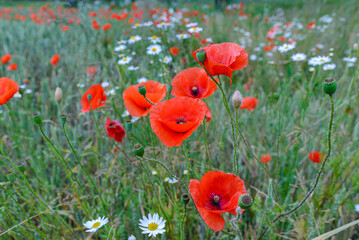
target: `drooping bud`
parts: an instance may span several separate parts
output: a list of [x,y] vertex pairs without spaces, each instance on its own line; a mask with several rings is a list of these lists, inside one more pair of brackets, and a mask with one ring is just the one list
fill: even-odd
[[135,155],[139,157],[143,157],[144,153],[144,149],[142,145],[141,144],[138,144],[134,145],[134,151]]
[[132,121],[128,120],[129,121],[125,121],[125,129],[127,132],[131,132],[132,128]]
[[146,95],[147,91],[145,86],[144,85],[140,85],[138,88],[139,93],[144,96]]
[[190,199],[188,194],[186,193],[185,192],[182,196],[182,200],[181,198],[183,204],[186,205],[187,205]]
[[268,188],[268,195],[266,199],[265,200],[265,206],[268,210],[269,209],[273,208],[274,204],[274,200],[272,196],[272,179],[269,179]]
[[56,102],[60,103],[62,101],[63,93],[61,88],[57,87],[55,91],[55,98]]
[[33,119],[36,124],[41,125],[42,125],[42,120],[41,116],[37,113],[36,113],[34,114],[33,115]]
[[238,90],[236,90],[233,95],[232,97],[232,101],[234,108],[238,109],[240,107],[243,100],[243,98],[241,94]]
[[242,194],[239,199],[239,206],[243,209],[247,209],[251,207],[253,203],[253,198],[248,194]]
[[336,91],[337,87],[337,83],[334,78],[328,78],[323,81],[323,89],[326,94],[333,95]]
[[203,64],[205,62],[206,58],[206,54],[205,50],[202,49],[202,50],[197,51],[196,53],[196,57],[198,61],[198,62]]

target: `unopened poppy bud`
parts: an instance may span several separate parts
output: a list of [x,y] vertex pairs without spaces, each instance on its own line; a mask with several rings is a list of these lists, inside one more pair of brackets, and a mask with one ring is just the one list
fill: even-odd
[[147,91],[145,86],[144,85],[140,85],[138,88],[139,93],[144,96],[146,95]]
[[324,80],[323,85],[323,89],[326,94],[333,95],[336,91],[337,87],[337,83],[334,78],[328,78]]
[[198,62],[203,64],[205,62],[206,58],[206,54],[205,50],[202,49],[202,50],[197,51],[196,53],[196,57],[198,61]]
[[247,209],[251,207],[253,203],[253,198],[248,194],[242,194],[239,199],[239,206],[243,209]]
[[42,125],[42,120],[41,116],[37,113],[36,113],[34,114],[33,115],[33,119],[36,124],[41,125]]
[[22,174],[25,170],[25,165],[23,164],[21,164],[17,166],[18,170],[22,172]]
[[90,102],[92,98],[92,96],[93,95],[89,94],[88,93],[87,98]]
[[277,92],[276,92],[273,94],[273,98],[277,101],[279,100],[280,96],[281,95]]
[[265,200],[265,207],[268,209],[272,209],[274,205],[274,200],[272,196],[268,196]]
[[357,43],[354,43],[353,48],[356,52],[358,49],[359,48]]
[[57,87],[55,91],[55,98],[56,102],[60,103],[62,100],[63,95],[62,90],[61,88]]
[[132,130],[132,121],[129,120],[125,122],[125,129],[128,133],[129,132]]
[[241,94],[238,90],[236,90],[233,95],[232,97],[232,101],[234,108],[238,109],[240,107],[243,100],[243,98]]
[[181,198],[183,204],[186,205],[187,205],[190,199],[188,194],[186,193],[185,192],[182,196],[182,200]]
[[135,155],[139,157],[143,157],[144,153],[144,149],[142,145],[140,144],[136,144],[134,147],[134,151]]
[[7,174],[7,178],[9,182],[14,182],[15,180],[15,174],[11,172],[12,173]]
[[62,124],[65,124],[67,119],[66,115],[61,115],[60,119],[61,119]]

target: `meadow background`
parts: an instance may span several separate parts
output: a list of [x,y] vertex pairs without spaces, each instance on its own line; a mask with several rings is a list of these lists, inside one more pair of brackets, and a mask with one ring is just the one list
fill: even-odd
[[[244,239],[257,239],[265,227],[271,226],[263,239],[311,239],[358,219],[359,189],[359,110],[358,55],[359,31],[359,4],[357,0],[337,1],[312,1],[246,2],[240,10],[237,2],[217,9],[212,1],[193,2],[175,1],[136,1],[137,9],[130,3],[82,2],[76,10],[67,8],[60,2],[37,3],[21,2],[0,2],[0,55],[10,54],[18,69],[10,71],[5,64],[1,66],[0,75],[8,77],[23,85],[20,93],[5,105],[0,105],[0,239],[126,239],[132,234],[138,239],[148,239],[138,227],[139,218],[150,213],[157,213],[166,220],[166,233],[156,239],[180,239],[180,230],[185,211],[181,198],[186,189],[179,183],[172,184],[164,180],[170,175],[158,164],[140,161],[135,157],[128,131],[122,143],[116,143],[106,136],[105,123],[107,117],[124,123],[132,119],[132,141],[144,145],[146,156],[154,158],[166,165],[172,173],[180,179],[185,179],[186,161],[180,147],[166,148],[153,133],[147,116],[136,120],[126,115],[121,92],[144,78],[170,84],[174,76],[183,69],[199,65],[191,55],[193,51],[210,43],[233,42],[245,47],[249,57],[248,67],[234,73],[231,86],[228,78],[222,76],[228,101],[236,89],[245,97],[258,97],[258,104],[253,111],[239,110],[239,120],[246,139],[257,156],[272,155],[271,161],[265,164],[273,176],[276,203],[271,207],[266,206],[269,179],[265,172],[251,156],[241,142],[238,155],[240,162],[240,177],[244,180],[247,191],[254,199],[254,205],[244,213],[239,225]],[[196,178],[213,169],[232,173],[233,143],[230,120],[223,106],[221,92],[217,90],[206,102],[212,113],[212,120],[199,128],[185,142]],[[307,193],[320,166],[309,159],[308,154],[313,151],[327,152],[326,140],[330,111],[329,97],[322,91],[322,81],[328,77],[334,77],[338,83],[338,89],[334,96],[335,114],[332,155],[327,164],[319,186],[311,198],[295,213],[270,226],[271,220],[280,213],[296,205]],[[186,209],[183,239],[235,239],[230,223],[222,232],[213,232],[204,224],[190,199]],[[80,101],[83,94],[91,85],[105,83],[108,96],[105,107],[95,110],[96,122],[93,113],[82,113]],[[282,53],[275,47],[265,52],[264,47],[269,45],[267,31],[278,25],[281,30],[273,41],[275,46],[280,46],[294,38],[297,42],[294,49]],[[111,221],[93,234],[86,233],[82,223],[100,216],[108,217]],[[64,157],[61,161],[46,142],[32,117],[35,112],[42,116],[44,131]],[[160,17],[177,11],[183,14],[178,21],[170,20],[171,26],[160,28],[155,25],[136,27],[135,23],[163,22]],[[329,56],[335,65],[334,70],[324,70],[322,65],[310,66],[307,60],[314,56]],[[180,40],[175,36],[188,31],[185,22],[196,22],[203,30],[198,38],[194,34],[187,39]],[[162,53],[155,56],[146,54],[146,48],[151,44],[148,38],[154,35],[161,37]],[[359,239],[358,224],[335,235],[335,239]],[[67,133],[84,168],[81,168],[66,140],[61,123],[61,114],[66,114]],[[121,41],[137,35],[143,38],[121,51],[114,51]],[[303,52],[308,58],[304,61],[292,61],[291,56]],[[62,102],[58,103],[55,98],[56,86],[63,90]],[[49,61],[55,53],[60,55],[60,61],[53,67]],[[127,65],[119,65],[117,61],[125,56],[133,57]],[[124,14],[129,14],[123,19],[111,18],[112,13]],[[179,47],[179,53],[175,56],[169,52],[171,47]],[[167,64],[158,60],[170,55],[172,60]],[[315,22],[315,29],[306,29],[309,22]],[[92,25],[95,18],[101,27],[97,30]],[[90,182],[87,173],[98,188],[100,195]],[[89,67],[96,67],[96,73],[89,73]],[[103,30],[105,23],[111,23],[111,28]],[[138,70],[128,70],[129,65],[136,66]],[[135,15],[142,9],[144,14]]]

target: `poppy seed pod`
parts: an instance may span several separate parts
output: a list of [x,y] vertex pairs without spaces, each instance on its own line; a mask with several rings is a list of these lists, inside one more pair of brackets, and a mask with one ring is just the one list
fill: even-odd
[[242,194],[239,199],[239,203],[238,201],[239,206],[243,209],[247,209],[251,207],[253,203],[253,198],[248,194]]
[[65,124],[67,119],[66,116],[67,115],[61,115],[60,119],[61,119],[62,124]]
[[132,121],[128,120],[129,121],[125,121],[125,129],[128,133],[129,132],[132,130]]
[[34,114],[33,115],[33,119],[36,124],[41,125],[42,125],[42,120],[41,116],[37,113],[36,113]]
[[182,200],[181,198],[183,204],[186,205],[188,204],[189,200],[190,199],[188,194],[184,193],[182,196]]
[[55,91],[55,98],[56,102],[60,103],[62,100],[63,95],[62,90],[61,88],[57,87]]
[[140,85],[138,88],[139,93],[144,96],[146,95],[147,91],[145,86],[144,85]]
[[336,91],[337,87],[337,83],[334,78],[328,78],[323,81],[323,89],[325,93],[329,95],[333,95]]
[[143,157],[144,153],[144,149],[142,145],[141,144],[138,144],[134,145],[134,149],[133,147],[135,155],[139,157]]
[[202,49],[202,50],[197,51],[196,53],[196,57],[198,61],[198,62],[203,64],[205,62],[206,58],[206,54],[205,50]]
[[238,109],[240,107],[243,100],[243,98],[241,94],[238,90],[236,90],[233,95],[232,97],[232,101],[234,108]]

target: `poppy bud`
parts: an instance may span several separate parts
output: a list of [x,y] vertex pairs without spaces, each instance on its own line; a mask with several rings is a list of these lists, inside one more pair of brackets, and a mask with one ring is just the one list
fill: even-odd
[[89,94],[88,93],[87,98],[90,102],[92,98],[92,96],[93,95]]
[[132,121],[129,120],[125,122],[125,129],[128,133],[129,132],[132,130]]
[[22,174],[25,170],[25,165],[23,164],[21,164],[17,166],[18,170],[22,172]]
[[334,78],[328,78],[324,80],[323,85],[323,89],[326,94],[333,95],[336,91],[337,87],[337,83]]
[[358,44],[356,43],[354,43],[353,48],[356,52],[358,49]]
[[144,85],[140,85],[138,88],[139,93],[144,96],[146,95],[147,91],[146,92],[146,87]]
[[15,180],[15,174],[11,172],[12,173],[7,174],[7,178],[9,182],[14,182]]
[[272,179],[269,179],[268,190],[268,195],[266,199],[265,200],[265,206],[268,210],[269,209],[273,208],[274,204],[274,200],[272,196]]
[[36,124],[41,125],[42,125],[42,120],[41,116],[37,113],[36,113],[34,114],[33,115],[33,119]]
[[67,119],[66,116],[67,115],[61,115],[61,118],[60,116],[62,124],[65,124]]
[[248,194],[242,194],[239,199],[239,206],[243,209],[247,209],[251,207],[253,203],[253,198]]
[[57,87],[55,91],[55,98],[56,102],[60,103],[62,100],[63,92],[62,94],[62,89],[58,87]]
[[185,192],[182,196],[182,203],[185,205],[187,205],[189,201],[189,195],[186,193]]
[[277,92],[276,91],[273,95],[274,98],[277,102],[279,100],[280,96],[281,95]]
[[142,145],[140,144],[136,144],[134,147],[134,151],[135,155],[139,157],[143,157],[144,153],[144,149]]
[[198,61],[198,62],[203,64],[205,62],[206,58],[206,54],[205,50],[202,49],[202,50],[197,51],[196,53],[196,57]]
[[234,108],[238,109],[240,107],[243,100],[243,98],[241,94],[238,90],[236,90],[233,95],[232,97],[232,101]]

